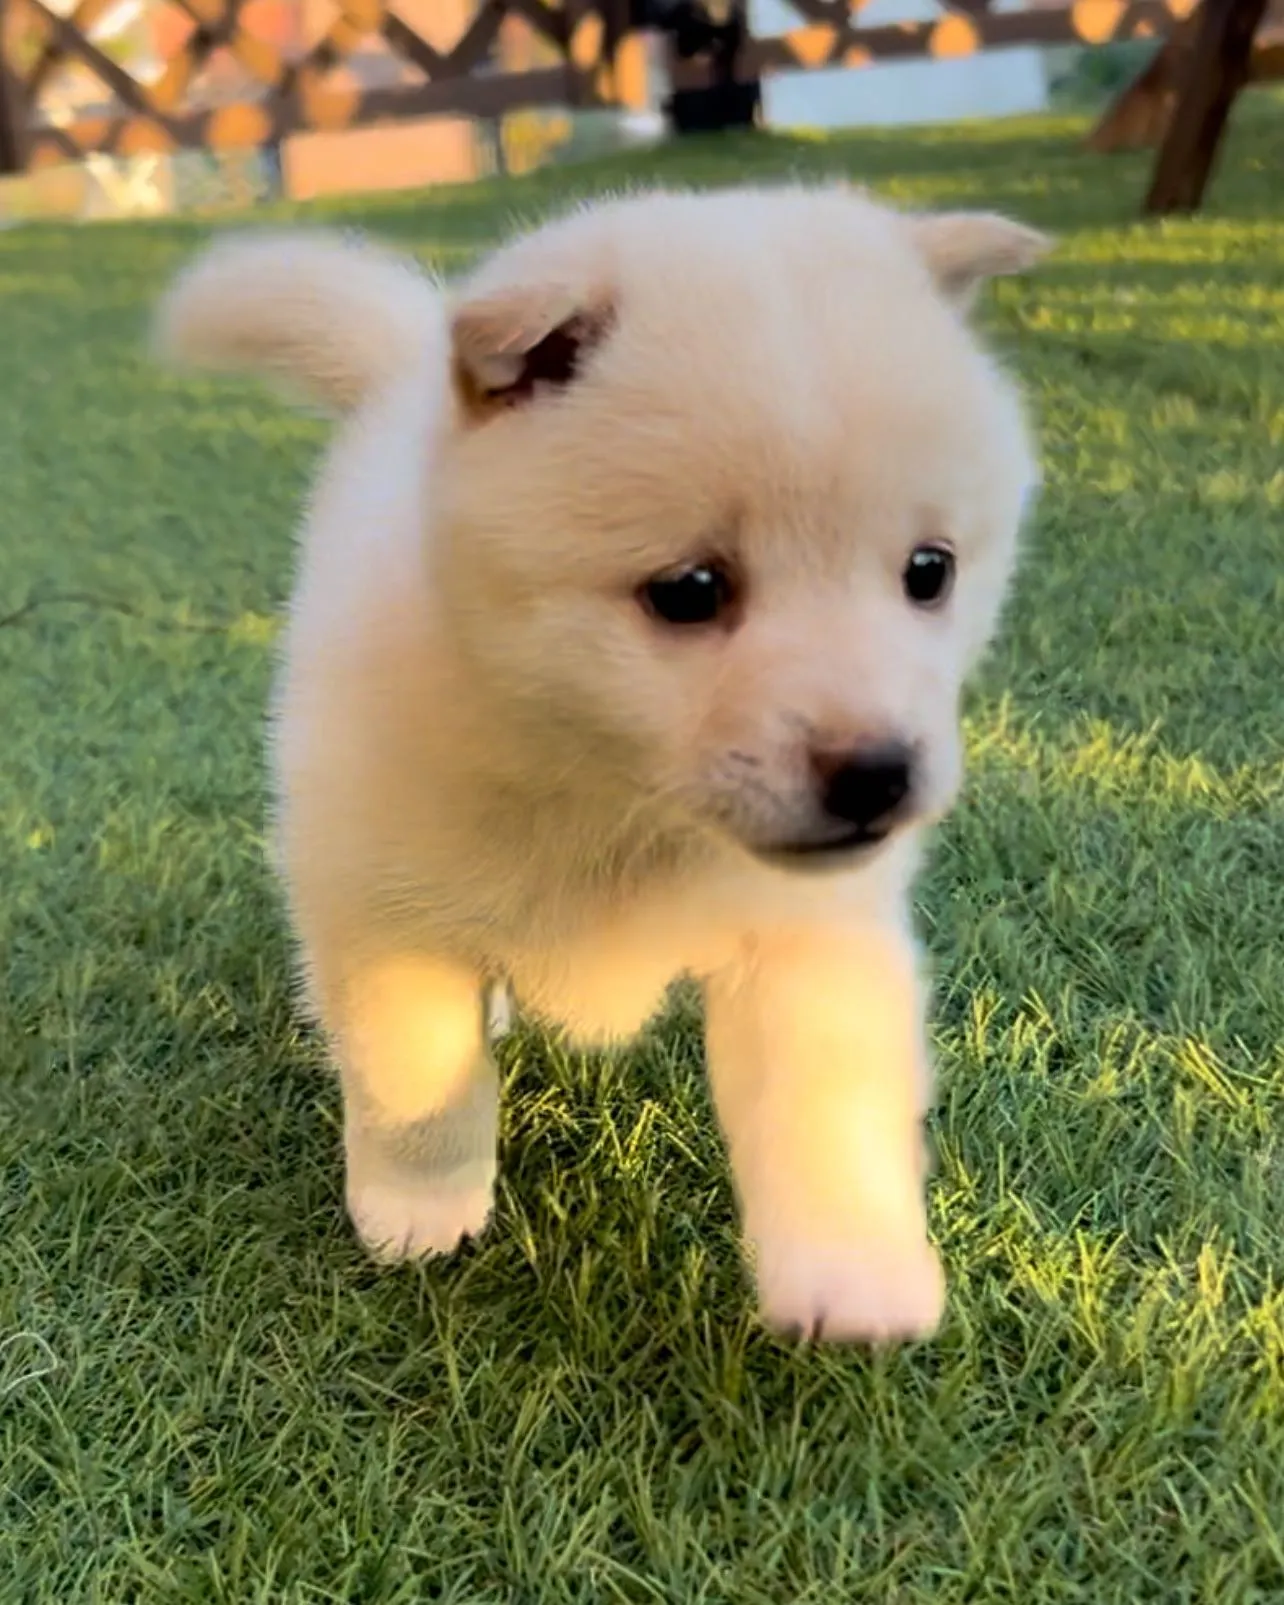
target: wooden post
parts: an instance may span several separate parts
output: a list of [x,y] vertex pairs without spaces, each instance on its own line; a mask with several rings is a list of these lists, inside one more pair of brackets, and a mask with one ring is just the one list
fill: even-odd
[[9,47],[12,43],[13,19],[5,0],[0,0],[0,175],[18,174],[25,170],[27,146],[27,109],[19,81],[9,64]]
[[1088,149],[1105,154],[1160,145],[1169,126],[1189,59],[1193,28],[1199,20],[1196,13],[1181,20],[1138,76],[1124,88],[1101,117],[1088,139]]
[[1195,37],[1184,67],[1181,90],[1159,156],[1143,211],[1150,215],[1196,210],[1201,202],[1233,102],[1248,80],[1253,41],[1266,7],[1266,0],[1202,0]]
[[[1160,146],[1169,127],[1188,66],[1190,54],[1201,19],[1198,9],[1180,20],[1161,47],[1137,77],[1129,83],[1105,111],[1086,142],[1092,151],[1106,153]],[[1249,65],[1248,84],[1271,82],[1284,78],[1284,0],[1268,0],[1262,21],[1255,35]]]

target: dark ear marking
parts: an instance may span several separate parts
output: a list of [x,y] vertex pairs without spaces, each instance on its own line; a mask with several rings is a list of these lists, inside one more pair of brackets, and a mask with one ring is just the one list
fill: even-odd
[[517,366],[517,373],[511,381],[487,386],[482,392],[482,399],[487,403],[514,406],[530,400],[544,390],[562,390],[578,376],[582,360],[593,347],[599,343],[605,332],[605,321],[580,313],[551,330],[526,351],[509,359]]
[[528,318],[507,316],[490,317],[486,308],[466,310],[456,322],[454,364],[457,390],[466,416],[479,423],[494,413],[537,402],[542,395],[563,391],[579,377],[585,358],[605,339],[614,319],[609,306],[593,310],[579,309],[547,321],[538,315]]

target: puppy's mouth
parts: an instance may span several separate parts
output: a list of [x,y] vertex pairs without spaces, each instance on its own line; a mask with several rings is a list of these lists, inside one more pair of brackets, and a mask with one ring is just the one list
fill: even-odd
[[765,862],[789,869],[822,871],[839,868],[860,857],[868,856],[889,839],[895,831],[889,826],[884,828],[855,827],[839,835],[802,838],[755,849],[756,855]]

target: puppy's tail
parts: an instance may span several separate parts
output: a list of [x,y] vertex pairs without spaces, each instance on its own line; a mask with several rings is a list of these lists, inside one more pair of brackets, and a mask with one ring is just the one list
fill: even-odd
[[184,366],[259,374],[334,412],[347,413],[423,360],[426,349],[440,347],[444,340],[444,318],[438,288],[406,257],[326,231],[268,231],[228,238],[211,247],[181,274],[160,304],[153,338],[158,356]]

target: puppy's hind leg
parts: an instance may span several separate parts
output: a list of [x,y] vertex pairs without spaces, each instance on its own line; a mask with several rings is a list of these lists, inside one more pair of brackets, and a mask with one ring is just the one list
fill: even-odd
[[341,1070],[345,1109],[346,1192],[349,1212],[360,1238],[379,1259],[394,1260],[448,1252],[483,1229],[490,1212],[496,1166],[498,1079],[487,1045],[482,981],[450,958],[401,953],[346,968],[339,981],[318,988]]
[[715,1100],[727,1138],[747,1236],[754,1252],[763,1316],[775,1330],[836,1339],[876,1341],[928,1335],[939,1323],[944,1293],[939,1262],[927,1238],[921,1120],[929,1083],[916,958],[909,936],[891,926],[767,933],[748,944],[741,961],[707,984],[708,1056]]

